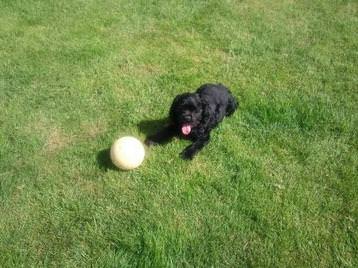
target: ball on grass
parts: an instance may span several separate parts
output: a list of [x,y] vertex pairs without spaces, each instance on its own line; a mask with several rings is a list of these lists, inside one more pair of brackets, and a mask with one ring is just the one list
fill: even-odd
[[143,162],[145,154],[144,148],[141,142],[137,139],[133,137],[127,136],[118,139],[114,143],[111,148],[110,152],[110,156],[112,161],[114,165],[121,169],[126,170],[133,169],[137,167]]

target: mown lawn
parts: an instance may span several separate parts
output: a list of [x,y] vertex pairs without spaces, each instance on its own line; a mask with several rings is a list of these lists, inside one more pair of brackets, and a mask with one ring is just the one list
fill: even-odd
[[[284,0],[165,1],[83,0],[0,0],[0,267],[190,267],[339,267],[358,267],[358,138],[357,134],[358,120],[358,2],[351,0],[300,1]],[[240,107],[233,117],[226,119],[213,133],[211,143],[191,162],[181,160],[178,155],[188,142],[180,140],[148,150],[142,167],[127,173],[114,169],[108,158],[108,149],[118,136],[133,135],[142,140],[159,125],[157,121],[165,117],[172,99],[177,94],[194,89],[206,82],[220,82],[228,86],[240,101]]]

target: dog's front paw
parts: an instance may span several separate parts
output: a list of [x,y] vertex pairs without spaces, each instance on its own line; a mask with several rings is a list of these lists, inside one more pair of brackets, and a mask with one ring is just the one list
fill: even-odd
[[181,158],[185,160],[192,160],[194,156],[195,152],[195,151],[189,148],[188,148],[184,150],[180,153]]

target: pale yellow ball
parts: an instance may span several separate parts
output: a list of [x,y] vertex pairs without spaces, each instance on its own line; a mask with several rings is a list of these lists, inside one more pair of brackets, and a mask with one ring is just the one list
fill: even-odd
[[110,156],[113,163],[115,165],[119,168],[124,170],[128,170],[133,169],[139,166],[143,162],[145,154],[145,150],[143,144],[137,139],[133,137],[128,136],[117,139],[114,143],[111,148],[110,152]]

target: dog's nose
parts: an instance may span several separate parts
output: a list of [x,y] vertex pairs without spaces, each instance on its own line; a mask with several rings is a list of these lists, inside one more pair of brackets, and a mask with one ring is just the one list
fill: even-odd
[[190,121],[192,119],[191,115],[185,115],[184,118],[186,121]]

